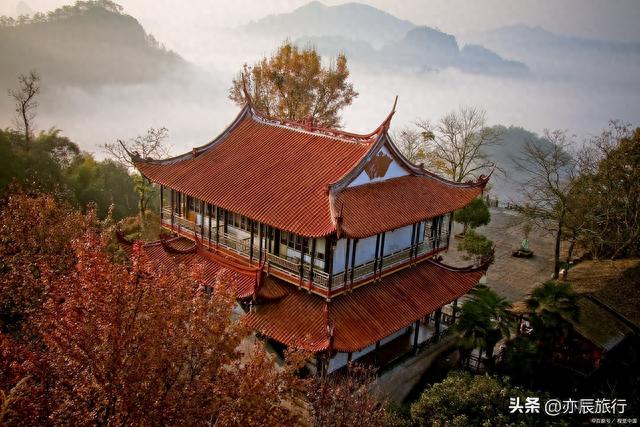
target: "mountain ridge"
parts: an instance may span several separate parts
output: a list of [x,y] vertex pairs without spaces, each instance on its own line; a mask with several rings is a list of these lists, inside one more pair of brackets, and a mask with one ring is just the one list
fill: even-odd
[[189,66],[187,62],[174,52],[167,50],[149,34],[135,18],[120,11],[93,2],[77,2],[75,6],[66,6],[46,14],[38,14],[26,21],[16,22],[4,19],[0,27],[0,49],[3,53],[3,66],[0,70],[0,82],[14,82],[17,75],[36,69],[48,80],[65,84],[88,86],[107,84],[131,84],[154,80]]

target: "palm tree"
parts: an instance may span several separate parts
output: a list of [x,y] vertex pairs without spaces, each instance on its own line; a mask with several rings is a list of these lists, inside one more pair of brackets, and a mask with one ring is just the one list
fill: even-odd
[[529,315],[529,319],[532,324],[534,336],[542,346],[551,350],[558,337],[567,337],[573,325],[568,320],[577,321],[579,316],[579,308],[577,304],[577,296],[573,291],[569,283],[557,281],[548,281],[541,285],[534,288],[530,295],[525,301]]
[[495,345],[504,337],[509,338],[514,324],[509,312],[511,304],[486,285],[477,285],[470,294],[471,298],[462,305],[460,318],[456,326],[456,333],[460,337],[461,347],[467,353],[476,348],[484,349],[490,366],[493,366],[493,353]]

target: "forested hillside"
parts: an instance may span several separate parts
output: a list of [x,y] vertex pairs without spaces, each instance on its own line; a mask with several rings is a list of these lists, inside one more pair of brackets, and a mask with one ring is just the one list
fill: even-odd
[[121,7],[107,0],[95,1],[81,1],[72,6],[64,6],[46,14],[38,13],[30,17],[22,16],[16,20],[6,17],[0,18],[0,50],[2,57],[2,66],[0,70],[0,84],[6,87],[19,74],[31,69],[38,70],[48,81],[86,86],[100,85],[114,83],[135,83],[153,80],[188,66],[186,62],[176,53],[167,50],[148,34],[136,19],[123,13]]

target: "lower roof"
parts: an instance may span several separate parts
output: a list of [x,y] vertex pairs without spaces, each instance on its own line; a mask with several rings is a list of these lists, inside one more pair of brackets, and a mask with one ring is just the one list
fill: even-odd
[[[231,270],[224,262],[217,262],[207,253],[186,238],[179,237],[142,244],[142,248],[146,255],[154,262],[164,265],[185,266],[188,270],[198,266],[202,268],[202,281],[208,285],[213,286],[221,272],[227,272],[234,290],[235,295],[238,300],[253,297],[257,287],[256,275]],[[280,298],[287,294],[287,287],[268,277],[260,286],[258,296],[265,300]],[[120,239],[121,246],[130,254],[133,243]]]
[[[322,297],[297,288],[272,276],[258,282],[255,275],[233,270],[233,261],[217,262],[218,258],[185,238],[173,238],[145,244],[141,247],[152,261],[167,264],[183,265],[187,268],[201,266],[205,283],[214,284],[219,274],[226,270],[231,276],[237,299],[256,298],[260,303],[244,319],[247,325],[258,332],[288,346],[314,352],[329,351],[356,352],[400,330],[469,292],[486,272],[486,266],[479,268],[454,268],[428,259],[414,266],[384,277],[381,281],[356,288],[350,293],[340,295],[329,301]],[[131,252],[132,244],[120,238],[120,242],[126,251]]]
[[573,325],[576,331],[581,335],[603,351],[610,351],[627,337],[634,332],[623,322],[606,309],[587,297],[583,296],[578,298],[579,316],[578,321],[569,320]]
[[264,335],[289,346],[313,352],[327,351],[356,352],[409,325],[469,292],[485,273],[485,269],[456,269],[428,260],[412,268],[406,269],[386,277],[380,282],[363,286],[348,294],[341,295],[329,302],[304,290],[293,290],[282,299],[260,305],[245,317],[247,325]]
[[426,175],[418,176],[408,175],[374,183],[344,188],[336,197],[334,210],[340,213],[340,232],[352,238],[363,238],[393,229],[416,223],[423,220],[436,217],[462,208],[482,193],[484,187],[477,184],[454,184]]

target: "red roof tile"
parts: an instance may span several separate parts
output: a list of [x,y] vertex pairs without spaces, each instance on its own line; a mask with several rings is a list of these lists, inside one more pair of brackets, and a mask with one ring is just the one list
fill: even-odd
[[348,294],[342,295],[329,302],[303,290],[295,290],[279,301],[259,306],[245,317],[247,324],[259,332],[286,345],[316,352],[327,350],[330,346],[329,331],[333,327],[333,349],[342,352],[353,352],[358,351],[407,326],[467,293],[475,286],[484,273],[482,269],[457,270],[431,261],[426,261],[413,268],[404,270],[386,277],[381,282],[361,287]]
[[[228,129],[212,142],[189,153],[168,160],[136,160],[136,168],[152,181],[260,222],[307,237],[323,237],[336,231],[336,215],[342,212],[342,231],[352,237],[365,237],[449,212],[464,206],[480,193],[486,181],[469,184],[455,184],[432,175],[406,161],[385,135],[393,112],[372,134],[364,135],[314,128],[307,130],[301,124],[264,117],[247,105]],[[411,175],[351,188],[346,185],[361,171],[376,152],[386,144]]]
[[[226,268],[195,250],[194,242],[184,238],[175,238],[169,240],[164,244],[160,241],[147,243],[142,246],[142,248],[151,261],[165,265],[173,265],[177,266],[182,265],[187,269],[191,269],[198,265],[202,266],[202,278],[205,283],[211,286],[215,284],[217,275]],[[241,299],[247,298],[253,296],[256,281],[255,276],[239,273],[235,271],[230,271],[229,273],[233,283],[236,298]],[[278,289],[282,292],[281,287],[274,289],[273,285],[269,285],[269,293],[278,295]],[[130,255],[131,244],[121,241],[123,247]]]
[[223,133],[220,138],[200,152],[195,158],[189,155],[163,162],[139,162],[135,165],[147,177],[155,182],[269,225],[309,237],[320,237],[335,231],[331,216],[327,186],[349,172],[368,151],[376,135],[367,140],[353,141],[270,123],[253,115],[246,107],[230,131]]
[[425,219],[435,217],[464,207],[482,192],[483,184],[454,184],[429,176],[419,176],[409,175],[378,182],[345,188],[337,194],[334,206],[335,212],[342,212],[341,232],[352,238],[363,238],[382,232],[412,224]]

